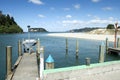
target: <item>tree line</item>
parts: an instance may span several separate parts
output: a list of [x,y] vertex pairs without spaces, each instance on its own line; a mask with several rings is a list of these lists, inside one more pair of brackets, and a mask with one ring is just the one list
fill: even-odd
[[15,21],[13,17],[12,17],[8,14],[6,15],[1,12],[3,11],[0,11],[0,33],[22,33],[23,31],[21,27],[20,29],[20,27]]

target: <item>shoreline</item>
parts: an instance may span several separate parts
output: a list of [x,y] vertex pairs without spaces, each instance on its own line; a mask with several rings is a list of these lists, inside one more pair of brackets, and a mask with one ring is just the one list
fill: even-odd
[[[95,34],[81,33],[49,33],[48,36],[61,37],[75,38],[87,39],[94,40],[106,40],[107,37],[108,39],[108,41],[114,42],[114,35],[109,35],[99,34]],[[117,37],[120,37],[118,34]]]

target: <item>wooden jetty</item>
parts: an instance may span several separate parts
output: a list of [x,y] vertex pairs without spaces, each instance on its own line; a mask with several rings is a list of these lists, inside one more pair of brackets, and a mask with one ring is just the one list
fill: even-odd
[[38,76],[38,70],[37,63],[36,54],[34,53],[30,54],[28,53],[24,53],[24,54],[20,63],[16,70],[12,79],[13,80],[36,80],[36,79]]
[[18,56],[19,56],[16,62],[12,68],[12,46],[7,46],[6,49],[6,67],[7,65],[6,70],[6,80],[40,80],[38,79],[43,80],[43,76],[44,64],[44,53],[43,55],[44,51],[44,47],[40,46],[40,42],[38,38],[37,45],[37,49],[34,54],[33,52],[31,53],[32,52],[28,53],[23,53],[23,56],[22,54],[22,50],[21,52],[22,48],[20,47],[22,47],[20,42],[19,41],[18,48]]
[[108,53],[110,54],[114,53],[117,54],[115,53],[119,54],[120,52],[120,48],[108,48]]

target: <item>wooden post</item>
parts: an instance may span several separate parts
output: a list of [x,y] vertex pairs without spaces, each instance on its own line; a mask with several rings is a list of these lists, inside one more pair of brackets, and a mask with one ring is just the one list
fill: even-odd
[[86,58],[86,66],[90,66],[90,58]]
[[101,62],[99,63],[104,62],[104,58],[105,48],[105,46],[103,42],[99,47],[99,62]]
[[6,72],[7,76],[12,73],[12,47],[11,46],[7,46],[6,49]]
[[[36,48],[37,46],[36,50],[37,49],[36,51],[37,61],[38,66],[38,70],[40,70],[40,66],[39,68],[40,62],[40,41],[38,37],[37,44]],[[39,71],[38,73],[40,74]]]
[[44,66],[44,47],[41,47],[40,50],[40,80],[43,80],[43,76]]
[[37,53],[41,54],[40,53],[40,41],[38,37],[37,46]]
[[78,57],[79,47],[78,38],[76,41],[76,57]]
[[54,69],[54,60],[51,55],[49,55],[45,62],[46,62],[46,69]]
[[118,38],[117,41],[117,48],[120,48],[120,38]]
[[106,54],[108,54],[108,49],[109,45],[108,38],[106,38]]
[[116,48],[116,41],[118,29],[118,23],[119,22],[115,23],[115,35],[114,44],[114,48]]
[[68,38],[66,38],[66,52],[68,52]]
[[18,44],[18,56],[21,56],[22,54],[22,50],[21,41],[19,39]]

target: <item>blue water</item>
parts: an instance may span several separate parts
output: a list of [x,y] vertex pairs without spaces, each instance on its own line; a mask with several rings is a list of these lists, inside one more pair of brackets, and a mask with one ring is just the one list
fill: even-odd
[[[41,45],[45,47],[45,50],[44,55],[45,59],[47,58],[49,54],[51,54],[55,61],[55,68],[68,67],[70,66],[83,65],[85,64],[85,58],[87,57],[91,58],[91,63],[96,63],[98,62],[99,52],[99,44],[100,46],[102,42],[106,42],[104,41],[87,40],[85,39],[78,39],[79,43],[79,56],[77,59],[75,55],[76,51],[75,53],[76,47],[76,38],[68,38],[68,53],[66,53],[66,49],[64,48],[66,48],[65,44],[66,44],[65,42],[66,38],[62,37],[51,37],[46,35],[49,33],[31,33],[31,38],[36,39],[40,38]],[[4,80],[5,79],[6,71],[6,46],[12,46],[12,63],[14,64],[17,59],[18,55],[18,45],[17,47],[18,43],[17,44],[18,40],[22,40],[28,38],[28,33],[23,33],[25,34],[0,34],[0,80]],[[115,60],[119,60],[120,58],[120,56],[108,55],[106,55],[106,59],[104,60],[108,61]],[[113,44],[114,43],[110,43],[111,48]]]

